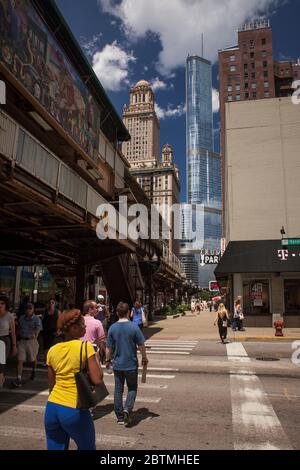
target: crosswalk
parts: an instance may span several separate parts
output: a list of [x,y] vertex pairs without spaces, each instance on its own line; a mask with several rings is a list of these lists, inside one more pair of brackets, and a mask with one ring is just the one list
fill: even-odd
[[190,355],[193,350],[197,345],[199,341],[191,341],[169,340],[154,340],[148,339],[145,344],[147,350],[147,354],[152,354],[175,355],[180,355],[178,356],[186,355]]
[[[35,381],[29,380],[31,368],[24,368],[22,389],[9,389],[10,382],[15,379],[13,371],[8,372],[5,388],[0,391],[0,449],[8,448],[13,449],[25,449],[29,442],[32,449],[46,449],[46,444],[43,419],[48,395],[48,384],[47,369],[42,367],[39,362]],[[139,436],[132,432],[130,436],[128,430],[116,425],[116,420],[113,407],[114,376],[108,374],[103,366],[105,383],[110,393],[95,411],[96,444],[98,449],[131,449],[135,447]],[[162,401],[167,399],[169,387],[173,382],[180,371],[175,367],[155,367],[155,362],[147,369],[147,383],[141,384],[141,367],[139,367],[139,386],[136,404],[137,413],[146,413],[145,416],[138,416],[145,425],[153,419]],[[188,354],[193,350],[194,344],[188,346]],[[164,349],[158,348],[156,352],[165,354]],[[175,353],[176,352],[175,343],[171,343]],[[182,352],[180,343],[178,347],[178,353]],[[71,448],[77,447],[72,443]],[[127,393],[125,388],[124,398]],[[23,424],[29,422],[29,426]],[[153,342],[150,342],[152,348]]]

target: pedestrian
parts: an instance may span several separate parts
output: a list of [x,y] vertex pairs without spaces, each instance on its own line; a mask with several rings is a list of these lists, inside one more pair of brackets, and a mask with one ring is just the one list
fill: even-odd
[[[117,307],[118,322],[111,326],[108,333],[106,355],[106,363],[109,365],[112,361],[115,381],[114,402],[115,412],[118,424],[122,425],[126,425],[130,424],[132,413],[137,395],[138,383],[138,370],[137,347],[142,355],[142,365],[145,366],[149,363],[146,355],[145,340],[143,335],[137,324],[129,321],[129,307],[127,303],[120,302]],[[126,399],[125,406],[123,406],[123,397],[125,380],[128,388],[128,394]]]
[[39,349],[39,344],[37,338],[42,328],[41,320],[38,316],[34,314],[34,306],[32,303],[28,303],[26,309],[25,314],[20,317],[18,321],[18,333],[19,337],[17,357],[17,379],[11,383],[12,388],[17,388],[22,387],[22,375],[24,362],[27,361],[32,364],[32,371],[30,380],[35,380],[37,357]]
[[106,314],[105,319],[103,323],[104,330],[105,330],[107,336],[109,328],[117,321],[118,321],[118,318],[114,310],[114,308],[113,306],[109,306],[111,307],[106,309]]
[[83,341],[89,341],[91,344],[96,346],[102,353],[103,358],[105,359],[106,344],[105,337],[105,332],[102,323],[98,320],[95,319],[98,309],[96,302],[92,300],[89,300],[84,302],[83,308],[83,312],[86,330],[85,335],[80,339]]
[[[47,358],[48,374],[50,392],[45,413],[45,426],[48,450],[68,450],[70,438],[74,440],[79,450],[96,450],[94,423],[90,411],[77,409],[77,389],[74,375],[80,371],[81,337],[85,336],[86,330],[84,318],[79,310],[74,309],[62,313],[58,319],[57,325],[65,340],[55,345],[49,350]],[[89,374],[91,382],[95,385],[99,385],[103,379],[103,374],[97,354],[90,343],[87,343],[87,358],[85,354],[85,348],[82,348],[83,362],[88,361]]]
[[136,301],[133,308],[132,309],[130,317],[134,324],[135,323],[141,330],[145,325],[146,327],[147,322],[144,308],[140,302],[138,301]]
[[98,320],[103,324],[104,320],[105,320],[106,316],[107,307],[105,306],[104,297],[104,296],[100,294],[100,295],[97,296],[98,305],[97,303],[98,311],[95,317]]
[[20,303],[17,313],[17,318],[19,318],[24,315],[25,315],[27,305],[30,301],[30,299],[29,295],[23,294],[23,298],[21,302]]
[[43,339],[44,362],[44,366],[46,366],[46,361],[48,350],[55,344],[57,337],[57,323],[60,312],[57,306],[56,300],[54,298],[50,298],[48,306],[45,311],[42,319],[43,333],[42,331]]
[[15,356],[17,352],[16,341],[15,322],[14,317],[9,311],[9,299],[5,296],[0,296],[0,344],[2,355],[0,365],[0,389],[2,389],[4,384],[5,379],[5,375],[6,363],[8,358],[10,354]]
[[245,329],[243,325],[244,317],[242,306],[242,297],[238,296],[234,302],[234,308],[233,325],[232,327],[233,331],[237,331],[237,330],[241,331],[245,331]]
[[224,304],[220,304],[218,308],[217,315],[216,319],[214,323],[215,326],[218,325],[220,338],[223,345],[224,344],[225,344],[227,337],[227,332],[229,319],[229,315],[228,312],[225,307]]

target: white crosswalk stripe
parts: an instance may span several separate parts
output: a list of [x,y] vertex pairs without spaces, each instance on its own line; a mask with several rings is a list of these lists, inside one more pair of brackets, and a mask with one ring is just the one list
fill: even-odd
[[199,341],[192,341],[170,340],[154,340],[148,339],[145,344],[147,350],[147,354],[151,354],[155,355],[159,354],[168,355],[190,355],[193,350],[197,345]]
[[[24,439],[45,440],[45,431],[38,428],[24,428],[16,426],[0,426],[0,437],[10,437],[14,439],[18,438],[24,440]],[[96,445],[108,445],[112,447],[116,447],[133,448],[137,440],[137,439],[125,436],[114,435],[96,434]]]

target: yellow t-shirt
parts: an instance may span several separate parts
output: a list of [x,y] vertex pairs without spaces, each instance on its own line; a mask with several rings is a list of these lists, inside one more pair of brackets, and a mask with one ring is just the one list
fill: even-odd
[[[58,343],[49,350],[47,357],[47,365],[52,367],[56,375],[56,383],[49,397],[48,401],[54,403],[72,408],[76,408],[77,404],[77,390],[75,378],[75,374],[80,371],[80,352],[82,341],[80,340],[74,340],[68,342]],[[87,346],[87,354],[88,358],[92,357],[95,353],[93,346],[88,341]],[[83,361],[86,361],[85,346],[83,344],[82,357]]]

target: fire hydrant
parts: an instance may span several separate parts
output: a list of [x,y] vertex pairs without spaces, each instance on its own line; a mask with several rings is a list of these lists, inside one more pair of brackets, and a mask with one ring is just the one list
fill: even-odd
[[284,336],[283,332],[284,322],[279,320],[274,323],[275,331],[275,336],[278,337],[282,337]]

